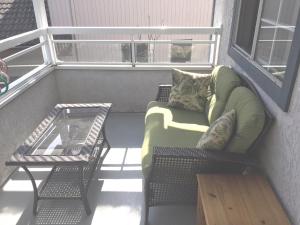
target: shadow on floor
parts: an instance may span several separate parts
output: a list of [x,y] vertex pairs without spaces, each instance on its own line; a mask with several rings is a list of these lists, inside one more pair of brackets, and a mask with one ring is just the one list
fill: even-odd
[[[0,193],[0,221],[5,221],[5,225],[100,225],[143,225],[143,204],[144,200],[142,183],[143,179],[141,168],[141,157],[140,157],[144,131],[144,114],[134,113],[111,113],[107,122],[107,135],[112,148],[104,159],[102,166],[97,168],[88,192],[88,197],[92,211],[91,216],[86,216],[84,208],[80,200],[44,200],[39,202],[39,213],[35,218],[32,213],[32,204],[33,197],[31,184],[24,171],[18,169],[3,187]],[[196,224],[196,211],[194,206],[164,206],[150,208],[149,225],[192,225]],[[34,168],[33,174],[38,183],[46,177],[50,170],[49,168]]]

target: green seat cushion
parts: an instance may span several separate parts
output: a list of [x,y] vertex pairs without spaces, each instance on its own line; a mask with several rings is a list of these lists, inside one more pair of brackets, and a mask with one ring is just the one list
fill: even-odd
[[171,147],[196,147],[200,137],[204,133],[208,130],[208,122],[204,113],[169,107],[166,103],[156,102],[149,102],[148,108],[145,119],[145,129],[144,140],[142,148],[142,166],[144,175],[147,176],[149,169],[151,165],[153,149],[154,146]]
[[221,116],[223,112],[228,99],[233,89],[241,85],[241,81],[237,74],[231,69],[229,67],[223,66],[216,66],[212,72],[212,78],[210,86],[210,91],[212,95],[206,104],[206,112],[209,123],[212,124],[215,120]]
[[240,153],[246,153],[261,132],[264,126],[265,120],[265,114],[264,107],[258,97],[251,91],[245,87],[236,87],[232,92],[228,100],[228,102],[225,108],[224,113],[231,111],[232,109],[236,110],[236,129],[233,135],[226,148],[226,150],[233,152]]

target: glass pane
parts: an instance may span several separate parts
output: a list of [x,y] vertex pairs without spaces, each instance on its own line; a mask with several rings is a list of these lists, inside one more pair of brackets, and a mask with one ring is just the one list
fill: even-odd
[[76,155],[80,154],[83,146],[85,146],[85,141],[89,133],[94,122],[95,118],[99,113],[99,109],[89,108],[78,108],[68,109],[68,108],[62,110],[53,122],[43,134],[41,138],[36,142],[31,151],[26,154],[33,155]]
[[56,43],[55,45],[57,52],[57,59],[67,62],[85,62],[89,63],[92,62],[97,63],[95,62],[106,63],[118,63],[127,62],[130,58],[130,48],[123,44],[113,44],[95,43],[91,43],[88,42],[84,43]]
[[236,44],[249,54],[251,53],[252,46],[254,34],[256,23],[257,14],[259,5],[259,0],[241,0],[240,3],[240,10],[238,27],[236,39]]
[[211,26],[213,15],[213,10],[214,0],[163,0],[165,1],[157,0],[83,0],[47,0],[49,8],[49,15],[52,26],[135,26],[180,26]]
[[265,0],[262,14],[261,21],[257,43],[255,57],[254,59],[260,64],[269,72],[274,75],[277,79],[282,80],[284,79],[285,72],[294,32],[299,6],[299,1],[289,0],[291,1],[277,0]]
[[[148,45],[147,44],[143,44],[138,51],[141,51],[136,53],[137,56],[135,60],[139,63],[158,63],[167,64],[171,63],[178,64],[182,63],[189,64],[189,63],[196,64],[209,64],[210,45],[204,44],[176,44],[156,43],[152,43]],[[144,51],[144,49],[148,49],[148,52]]]
[[300,5],[300,1],[298,0],[284,0],[283,2],[282,0],[281,14],[280,12],[279,22],[282,24],[294,26],[297,19],[298,12]]
[[8,1],[0,1],[0,28],[1,26],[0,35],[0,39],[4,39],[12,36],[32,30],[36,29],[36,25],[35,16],[33,8],[32,0],[23,0],[19,1],[12,0]]
[[277,19],[280,3],[281,0],[264,0],[264,4],[262,12],[262,19],[266,20],[267,21],[276,21]]
[[264,66],[268,64],[270,59],[270,55],[272,46],[272,43],[269,41],[263,41],[261,40],[257,42],[257,46],[256,53],[255,62],[256,60],[259,64]]
[[[6,62],[7,64],[7,73],[10,79],[9,78],[10,83],[11,83],[30,71],[40,65],[44,63],[43,56],[41,48],[39,48],[13,59]],[[39,39],[35,39],[35,40],[28,42],[25,43],[7,50],[0,52],[0,58],[4,59],[7,57],[24,50],[35,45],[39,43]]]

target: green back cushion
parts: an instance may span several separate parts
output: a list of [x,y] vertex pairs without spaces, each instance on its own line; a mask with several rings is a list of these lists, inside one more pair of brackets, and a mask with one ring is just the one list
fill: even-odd
[[216,66],[212,72],[212,81],[210,86],[210,90],[212,94],[206,105],[206,112],[209,123],[212,124],[216,119],[220,117],[223,112],[229,96],[234,88],[235,88],[241,85],[241,81],[239,77],[237,76],[233,70],[228,67],[224,66]]
[[229,98],[225,108],[224,113],[228,112],[235,108],[236,112],[236,129],[231,139],[226,148],[228,151],[240,153],[246,153],[249,148],[261,132],[263,128],[265,121],[265,116],[264,107],[261,102],[255,94],[246,87],[236,87],[232,92]]

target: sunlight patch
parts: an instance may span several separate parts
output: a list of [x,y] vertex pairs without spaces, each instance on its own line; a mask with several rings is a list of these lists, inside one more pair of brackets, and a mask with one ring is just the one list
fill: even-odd
[[100,179],[99,180],[103,181],[103,185],[101,191],[102,192],[142,192],[142,179]]
[[106,225],[138,225],[140,224],[141,216],[141,208],[139,207],[126,206],[122,205],[124,206],[97,206],[94,215],[92,222],[92,225],[99,225],[97,224]]
[[[33,191],[33,189],[32,184],[30,180],[15,180],[11,179],[3,186],[2,190],[5,192],[29,192]],[[37,187],[41,182],[43,180],[35,180]]]
[[17,224],[19,219],[21,216],[23,212],[22,209],[13,207],[4,207],[0,209],[1,213],[0,214],[0,221],[5,222],[5,225],[13,225]]
[[122,164],[124,160],[126,149],[127,148],[111,148],[109,152],[105,158],[103,162],[103,165],[108,164]]
[[127,152],[125,160],[125,164],[141,164],[141,149],[139,148],[129,148],[128,147]]

